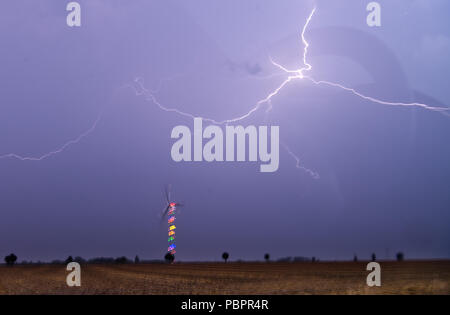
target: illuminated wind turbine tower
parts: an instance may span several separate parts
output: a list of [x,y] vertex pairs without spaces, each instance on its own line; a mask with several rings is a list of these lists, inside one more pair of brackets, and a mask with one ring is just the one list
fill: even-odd
[[170,197],[171,193],[170,189],[170,185],[166,187],[165,194],[167,205],[164,210],[162,214],[162,220],[167,216],[168,230],[168,247],[167,252],[173,256],[176,252],[176,228],[175,224],[177,207],[183,206],[179,203],[170,201]]
[[176,227],[174,223],[176,218],[176,205],[175,203],[171,203],[169,204],[168,219],[168,248],[168,252],[173,255],[176,253],[175,247],[176,248],[175,240],[176,236],[176,232],[175,231]]

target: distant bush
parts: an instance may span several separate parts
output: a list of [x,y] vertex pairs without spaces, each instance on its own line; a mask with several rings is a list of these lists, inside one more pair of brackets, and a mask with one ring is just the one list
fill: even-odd
[[404,259],[404,254],[402,252],[398,252],[396,255],[397,261],[403,261]]
[[14,264],[17,260],[17,256],[15,254],[11,253],[11,254],[5,257],[4,259],[5,263],[9,266],[13,266]]
[[65,264],[68,264],[74,261],[72,256],[70,256],[65,260]]
[[162,260],[157,259],[153,259],[151,260],[141,260],[140,263],[143,264],[160,264],[165,262]]
[[89,258],[88,263],[93,264],[113,264],[115,261],[115,259],[111,257],[96,257],[91,259],[90,260]]
[[133,262],[126,257],[124,256],[121,257],[119,257],[115,259],[115,263],[118,264],[124,264],[131,263]]
[[310,261],[310,258],[301,256],[297,256],[293,258],[294,262],[305,262]]
[[174,255],[169,252],[165,254],[164,258],[167,263],[172,263],[174,261],[175,257]]
[[264,256],[264,259],[267,261],[265,262],[269,262],[270,258],[270,256],[267,252]]
[[284,258],[280,258],[276,261],[279,262],[290,262],[292,261],[292,257],[282,257]]
[[226,263],[229,257],[229,254],[226,252],[225,251],[222,255],[222,259],[224,259],[225,263]]
[[74,258],[74,262],[76,262],[80,264],[81,266],[81,264],[85,264],[87,261],[83,258],[79,256],[77,256]]

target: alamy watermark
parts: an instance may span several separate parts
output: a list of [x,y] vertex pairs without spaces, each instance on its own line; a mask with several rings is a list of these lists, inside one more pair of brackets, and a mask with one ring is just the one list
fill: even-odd
[[381,25],[381,6],[378,2],[374,1],[369,3],[368,4],[366,8],[369,13],[367,16],[366,21],[368,26],[371,27],[380,27]]
[[369,262],[366,268],[367,271],[371,271],[368,275],[366,279],[366,285],[370,287],[377,286],[377,287],[381,286],[381,267],[379,263],[375,262]]
[[81,7],[79,3],[74,1],[69,3],[68,3],[66,7],[66,11],[69,11],[69,14],[67,15],[66,22],[69,27],[75,27],[73,26],[80,27],[81,25]]
[[[197,162],[205,161],[210,162],[235,162],[243,162],[247,160],[251,162],[261,161],[260,172],[274,172],[278,170],[279,164],[279,126],[261,126],[257,127],[251,125],[244,128],[243,126],[232,126],[226,125],[224,131],[221,126],[214,125],[210,125],[203,129],[203,122],[202,118],[195,118],[193,136],[189,127],[181,125],[174,127],[171,134],[171,139],[179,139],[172,145],[171,156],[174,161]],[[270,150],[269,147],[269,128],[270,130]],[[204,143],[205,138],[209,141]]]
[[79,263],[75,262],[71,262],[66,266],[66,270],[71,272],[67,275],[66,280],[66,282],[67,286],[72,287],[80,287],[81,285],[81,268]]

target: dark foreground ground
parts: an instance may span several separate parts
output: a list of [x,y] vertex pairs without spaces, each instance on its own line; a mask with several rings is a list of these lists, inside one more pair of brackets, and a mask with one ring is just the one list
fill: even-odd
[[339,262],[329,263],[323,262],[315,263],[187,263],[168,265],[164,264],[112,265],[84,265],[81,269],[81,287],[68,288],[65,280],[68,273],[63,265],[55,265],[0,267],[0,294],[450,294],[450,261],[425,261],[411,262],[380,262],[382,270],[381,276],[382,286],[369,288],[366,284],[366,278],[369,272],[365,270],[367,263]]

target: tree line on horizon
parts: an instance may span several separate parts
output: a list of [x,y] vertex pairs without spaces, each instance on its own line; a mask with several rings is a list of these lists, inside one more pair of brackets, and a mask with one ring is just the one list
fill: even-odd
[[[153,260],[140,260],[139,256],[135,256],[134,260],[130,259],[125,256],[121,256],[116,258],[110,257],[96,257],[87,260],[79,256],[74,257],[70,256],[65,260],[54,260],[48,263],[39,261],[37,262],[28,261],[23,261],[19,264],[67,264],[71,262],[76,262],[80,264],[124,264],[157,263],[161,263],[165,261],[168,263],[173,263],[176,257],[172,254],[168,253],[164,256],[164,260],[155,259]],[[273,262],[319,262],[319,259],[313,258],[298,256],[294,257],[288,256],[276,260]],[[8,266],[13,266],[17,261],[18,257],[13,253],[4,257],[5,264]],[[404,255],[401,251],[396,254],[396,261],[404,261]],[[227,262],[230,256],[228,252],[223,252],[222,256],[221,256],[225,263]],[[267,263],[271,262],[269,253],[265,253],[264,259]],[[374,252],[371,256],[371,261],[376,261],[376,255]],[[353,261],[358,263],[358,257],[354,254]],[[242,262],[242,260],[238,260],[237,262]]]

